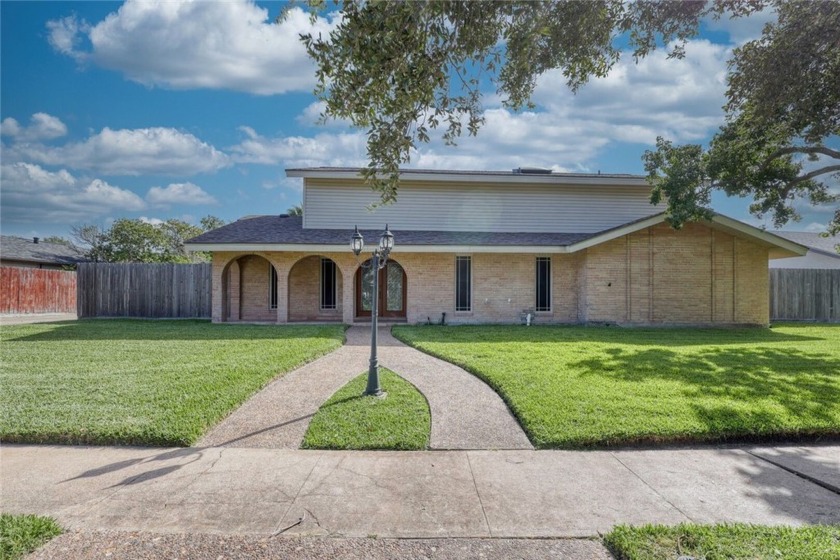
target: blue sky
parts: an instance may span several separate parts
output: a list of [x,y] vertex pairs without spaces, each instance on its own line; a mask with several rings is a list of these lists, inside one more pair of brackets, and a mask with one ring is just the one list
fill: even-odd
[[[193,4],[136,2],[1,2],[0,119],[2,123],[2,167],[0,203],[2,233],[26,236],[67,235],[71,226],[88,223],[104,226],[119,217],[159,220],[177,218],[193,222],[210,213],[229,221],[245,215],[280,213],[300,202],[300,180],[285,179],[285,167],[325,165],[364,165],[364,135],[339,123],[315,125],[320,110],[312,93],[314,70],[296,36],[312,26],[306,14],[295,8],[281,24],[273,23],[283,3],[234,0]],[[492,91],[485,101],[487,123],[476,138],[463,138],[454,149],[435,141],[412,156],[413,167],[464,169],[509,169],[520,165],[550,167],[558,171],[643,173],[641,157],[660,134],[678,142],[706,142],[721,123],[726,62],[732,47],[759,34],[767,15],[741,20],[708,23],[702,36],[688,45],[686,59],[674,62],[658,52],[637,65],[625,56],[608,77],[594,81],[573,97],[557,72],[542,76],[535,93],[536,111],[514,114],[502,108]],[[747,214],[748,201],[717,196],[714,203],[716,210],[758,226],[765,224]],[[803,207],[803,220],[785,229],[816,230],[829,219],[827,212]],[[328,32],[333,22],[329,14],[314,24],[317,30]]]

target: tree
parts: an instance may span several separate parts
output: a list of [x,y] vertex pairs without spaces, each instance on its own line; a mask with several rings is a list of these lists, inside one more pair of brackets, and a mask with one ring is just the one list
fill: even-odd
[[71,240],[69,240],[61,236],[49,236],[45,238],[44,237],[43,242],[47,243],[51,243],[63,245],[70,247],[75,247]]
[[[662,154],[645,159],[654,188],[653,199],[666,195],[673,225],[706,212],[708,188],[725,188],[728,192],[757,195],[756,211],[772,211],[780,223],[794,216],[790,202],[804,193],[813,201],[831,202],[827,187],[815,178],[833,171],[830,164],[815,176],[796,155],[836,157],[823,141],[838,133],[840,66],[840,3],[831,1],[737,0],[687,1],[651,0],[545,1],[465,2],[434,0],[411,2],[375,2],[348,0],[342,3],[341,20],[329,36],[302,35],[302,40],[318,67],[316,93],[325,104],[323,118],[345,119],[368,132],[368,165],[362,174],[386,203],[396,199],[400,165],[409,162],[411,151],[428,140],[433,129],[442,128],[443,141],[452,144],[464,130],[475,136],[482,124],[482,88],[492,83],[508,108],[516,110],[532,106],[530,101],[538,76],[551,69],[560,69],[574,93],[592,77],[605,76],[622,54],[617,41],[624,38],[636,60],[667,44],[671,58],[682,58],[686,41],[697,35],[703,17],[740,17],[765,9],[777,9],[779,21],[765,27],[762,37],[735,50],[730,61],[726,127],[715,140],[719,156],[693,148],[679,153],[694,158],[695,174],[669,176],[670,168],[655,165],[674,160],[673,146],[662,141]],[[744,164],[756,166],[749,181],[736,179]],[[771,183],[756,183],[770,171],[779,173]],[[315,12],[324,8],[325,0],[309,0]],[[737,148],[733,158],[723,157],[722,151]],[[798,168],[794,183],[782,179]],[[685,183],[687,176],[705,183]]]
[[302,216],[303,214],[303,210],[302,206],[298,205],[295,205],[286,210],[287,215],[292,216]]
[[87,256],[92,260],[106,262],[186,263],[207,261],[210,255],[202,252],[188,253],[183,246],[185,241],[206,231],[224,225],[224,221],[214,216],[207,216],[200,221],[199,227],[177,219],[172,219],[159,223],[150,223],[144,220],[123,218],[116,220],[107,231],[94,225],[77,226],[72,229],[72,235],[83,247],[87,248]]

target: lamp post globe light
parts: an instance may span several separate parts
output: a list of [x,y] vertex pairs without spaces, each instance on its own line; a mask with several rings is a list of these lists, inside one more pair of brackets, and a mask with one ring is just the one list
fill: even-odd
[[[373,289],[371,307],[371,351],[367,385],[364,395],[384,396],[379,384],[379,370],[377,352],[377,346],[379,283],[379,272],[386,264],[389,255],[394,246],[394,237],[386,224],[385,230],[380,238],[378,247],[373,251],[371,261],[359,264],[363,269],[372,271]],[[364,248],[364,240],[356,225],[351,242],[351,249],[357,258]]]

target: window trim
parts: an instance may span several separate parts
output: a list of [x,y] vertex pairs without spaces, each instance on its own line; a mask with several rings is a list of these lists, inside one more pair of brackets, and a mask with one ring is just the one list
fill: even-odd
[[273,265],[269,261],[269,309],[274,310],[278,309],[278,288],[277,290],[278,277],[277,272]]
[[[336,282],[337,276],[337,264],[331,259],[325,257],[321,257],[319,263],[319,309],[322,311],[334,311],[338,309],[337,292],[337,286]],[[331,263],[332,267],[332,306],[324,306],[324,300],[325,291],[324,284],[324,267],[327,262]]]
[[[471,255],[455,255],[455,274],[454,307],[455,313],[464,314],[468,314],[473,312],[474,287],[473,286],[474,278]],[[464,258],[469,264],[468,300],[466,308],[459,308],[460,271],[459,262]]]
[[[535,293],[534,308],[536,313],[551,313],[553,308],[553,300],[552,293],[553,289],[552,274],[552,260],[550,256],[537,256],[535,259]],[[548,267],[547,272],[547,306],[540,306],[540,267],[541,263],[547,263]]]

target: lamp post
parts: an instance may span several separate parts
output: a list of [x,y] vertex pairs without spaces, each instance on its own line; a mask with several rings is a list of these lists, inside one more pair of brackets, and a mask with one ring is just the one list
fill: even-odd
[[[379,283],[378,279],[380,270],[385,266],[389,255],[394,246],[394,237],[386,224],[385,230],[380,238],[378,247],[373,251],[372,258],[369,264],[360,264],[361,267],[372,271],[373,279],[373,290],[371,306],[371,351],[367,385],[364,395],[383,396],[379,381],[379,372],[377,352],[377,346]],[[358,258],[364,246],[363,237],[356,226],[352,237],[351,246],[354,255]]]

